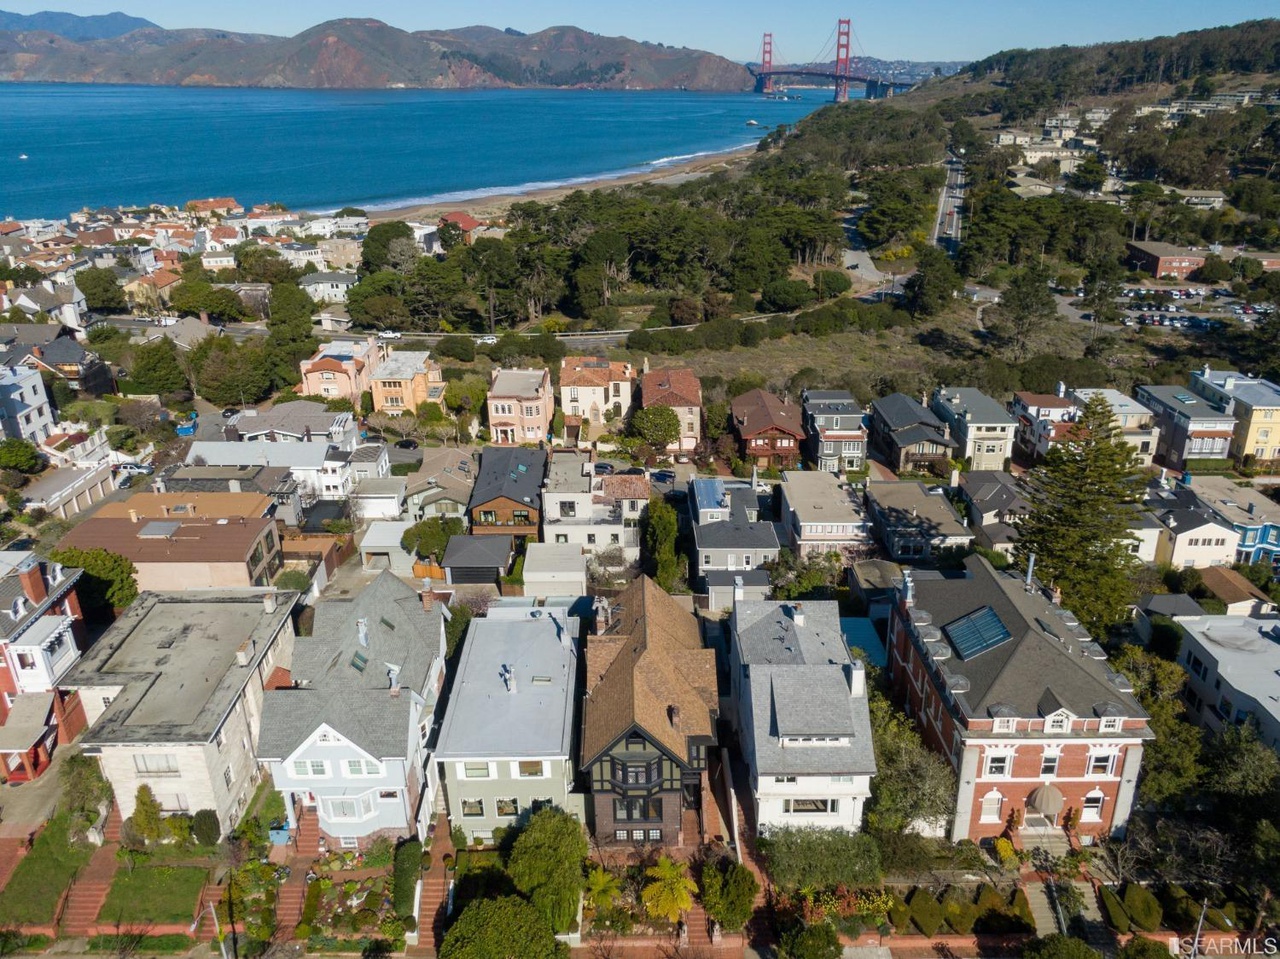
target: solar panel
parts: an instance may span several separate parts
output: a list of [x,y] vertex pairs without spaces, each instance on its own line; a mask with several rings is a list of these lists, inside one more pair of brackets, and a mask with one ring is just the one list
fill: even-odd
[[1001,644],[1011,638],[1011,634],[995,612],[990,606],[985,606],[944,626],[943,630],[956,649],[961,660],[966,661]]

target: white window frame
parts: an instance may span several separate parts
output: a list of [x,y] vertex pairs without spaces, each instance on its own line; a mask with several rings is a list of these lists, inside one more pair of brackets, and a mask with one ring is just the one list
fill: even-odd
[[1083,797],[1081,812],[1081,822],[1102,822],[1106,798],[1105,794],[1100,790],[1095,789]]
[[1059,752],[1046,750],[1042,753],[1041,760],[1041,765],[1039,775],[1042,777],[1052,777],[1057,776],[1060,766],[1061,756]]
[[[980,798],[980,814],[979,823],[998,823],[1003,821],[1003,804],[1006,798],[998,790],[992,789]],[[994,815],[989,812],[989,800],[995,800],[995,810]]]
[[471,766],[477,767],[481,765],[481,761],[475,761],[473,762],[462,762],[457,764],[458,775],[460,779],[469,780],[485,780],[495,778],[492,764],[483,761],[485,768],[485,775],[481,776],[472,774],[467,768]]
[[[358,759],[345,759],[344,772],[346,778],[374,778],[384,776],[383,764],[376,760]],[[352,766],[359,766],[359,770],[353,770]]]
[[1012,733],[1016,731],[1016,718],[1008,717],[997,717],[993,719],[993,732],[998,733]]
[[[312,759],[313,760],[294,760],[291,765],[292,777],[299,779],[312,779],[325,778],[329,776],[329,761]],[[306,766],[306,771],[299,771],[302,766]]]
[[[1114,751],[1091,751],[1088,758],[1087,775],[1091,777],[1111,777],[1115,775],[1115,769],[1118,758],[1118,753]],[[1096,770],[1095,765],[1101,760],[1107,762],[1105,771]]]
[[1071,727],[1071,718],[1065,714],[1058,713],[1050,716],[1045,719],[1045,731],[1048,733],[1062,733],[1069,732]]
[[[996,779],[1007,779],[1011,777],[1014,757],[1012,753],[1006,752],[989,753],[984,756],[983,773],[983,778]],[[1003,767],[1001,772],[993,772],[993,764],[997,762],[1001,763]]]
[[1123,725],[1123,717],[1103,717],[1100,721],[1100,731],[1105,732],[1121,732]]

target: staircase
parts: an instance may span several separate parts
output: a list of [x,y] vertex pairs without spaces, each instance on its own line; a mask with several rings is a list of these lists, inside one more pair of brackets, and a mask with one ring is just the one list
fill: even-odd
[[312,810],[303,808],[298,816],[297,843],[297,849],[299,854],[303,856],[314,856],[318,853],[321,833],[316,813]]
[[119,843],[121,839],[122,821],[118,805],[113,802],[110,809],[105,823],[103,827],[104,843]]
[[1042,937],[1059,932],[1056,914],[1043,883],[1036,881],[1027,883],[1024,887],[1035,923],[1037,935]]
[[1079,922],[1077,933],[1088,945],[1106,956],[1113,956],[1116,952],[1117,945],[1115,936],[1104,920],[1100,908],[1096,891],[1091,883],[1077,880],[1073,884],[1082,897],[1083,907]]
[[418,915],[419,919],[419,949],[425,955],[434,955],[443,941],[447,919],[446,910],[449,876],[444,867],[444,856],[455,854],[446,818],[440,817],[435,830],[431,848],[432,862],[431,868],[423,875]]
[[225,890],[222,886],[207,884],[202,892],[199,905],[199,914],[197,918],[197,925],[196,938],[201,941],[212,941],[216,936],[216,927],[212,918],[213,911],[221,900]]
[[302,918],[307,886],[304,875],[296,870],[287,881],[279,888],[276,908],[277,928],[283,938],[292,938],[294,931]]
[[711,948],[711,940],[709,930],[709,919],[700,903],[695,902],[686,917],[686,923],[689,951],[695,955]]
[[59,925],[60,938],[73,938],[86,937],[94,934],[100,913],[110,890],[110,880],[80,878],[75,881],[71,887]]

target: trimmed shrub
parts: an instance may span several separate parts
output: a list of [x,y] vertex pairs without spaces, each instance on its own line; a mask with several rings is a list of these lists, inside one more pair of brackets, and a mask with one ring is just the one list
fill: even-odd
[[1131,931],[1131,923],[1128,915],[1119,899],[1110,887],[1103,885],[1100,889],[1100,900],[1103,914],[1110,926],[1118,933],[1123,935]]
[[1206,912],[1205,917],[1208,924],[1218,931],[1227,932],[1232,931],[1236,928],[1234,916],[1234,904],[1228,903],[1221,909],[1210,907]]
[[1016,924],[1019,924],[1021,928],[1015,927],[1014,931],[1025,931],[1034,933],[1036,929],[1035,921],[1027,895],[1024,889],[1020,887],[1015,890],[1010,904],[1011,914]]
[[308,938],[311,934],[311,929],[310,925],[301,922],[295,929],[294,938],[301,940]]
[[298,929],[297,938],[306,938],[300,931],[305,927],[309,927],[315,924],[323,891],[320,881],[314,881],[308,884],[304,900],[304,904]]
[[1128,883],[1125,887],[1122,901],[1133,925],[1146,932],[1155,932],[1160,928],[1163,912],[1158,900],[1148,889],[1136,883]]
[[944,921],[944,911],[937,901],[930,892],[921,886],[913,891],[908,900],[912,920],[918,929],[926,936],[931,938],[937,934]]
[[948,926],[957,933],[963,935],[971,934],[979,913],[976,904],[971,901],[970,894],[961,887],[953,886],[947,890],[942,903],[944,916]]
[[888,912],[890,922],[898,933],[904,934],[910,931],[911,911],[901,897],[894,893]]
[[196,812],[192,819],[192,834],[200,845],[216,845],[220,838],[222,830],[215,809],[201,809]]
[[411,839],[399,844],[395,850],[393,870],[393,910],[400,916],[413,914],[413,900],[421,867],[422,849],[421,842],[416,839]]
[[1193,900],[1186,889],[1174,882],[1166,885],[1158,896],[1163,910],[1163,923],[1172,929],[1187,930],[1194,928],[1198,921],[1201,907],[1200,902]]

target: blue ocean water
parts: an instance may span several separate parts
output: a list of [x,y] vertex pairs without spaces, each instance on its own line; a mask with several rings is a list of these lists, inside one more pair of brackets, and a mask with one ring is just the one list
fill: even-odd
[[754,143],[777,124],[792,123],[826,103],[831,94],[806,90],[802,100],[770,100],[751,94],[518,90],[476,91],[316,91],[42,84],[0,84],[0,217],[60,217],[86,206],[184,202],[197,197],[231,195],[244,204],[278,201],[296,209],[330,210],[348,204],[377,209],[422,202],[450,201],[627,174]]

